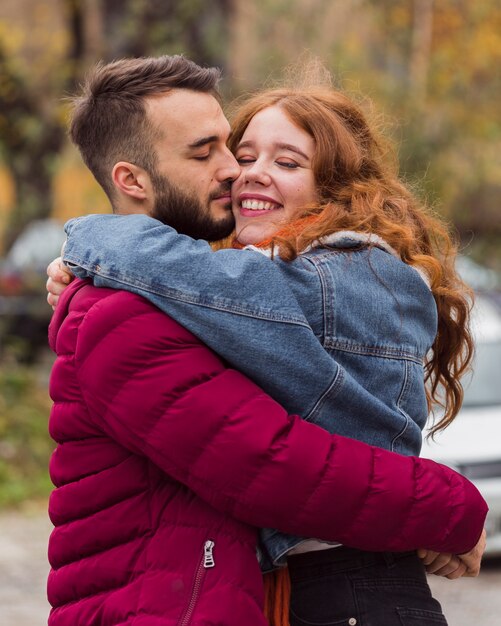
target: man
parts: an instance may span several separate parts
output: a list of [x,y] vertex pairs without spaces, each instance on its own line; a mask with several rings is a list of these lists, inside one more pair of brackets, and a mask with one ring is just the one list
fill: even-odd
[[[50,341],[58,356],[51,379],[52,410],[50,430],[58,445],[51,462],[51,475],[56,487],[50,501],[50,516],[56,527],[48,544],[52,569],[47,590],[53,607],[49,624],[213,624],[263,625],[261,579],[255,553],[256,527],[267,526],[371,550],[408,550],[423,547],[453,553],[474,550],[462,563],[450,557],[435,560],[438,570],[453,577],[478,569],[485,504],[474,487],[456,473],[424,460],[404,458],[354,441],[330,435],[311,424],[290,416],[248,379],[227,367],[191,334],[140,297],[121,291],[96,288],[77,280],[64,293],[50,328]],[[217,71],[201,68],[180,56],[121,61],[97,67],[88,79],[83,96],[76,104],[70,133],[92,172],[106,191],[116,213],[147,213],[193,237],[222,238],[233,229],[228,190],[239,169],[225,143],[230,129],[216,98]],[[314,340],[305,330],[305,342]]]

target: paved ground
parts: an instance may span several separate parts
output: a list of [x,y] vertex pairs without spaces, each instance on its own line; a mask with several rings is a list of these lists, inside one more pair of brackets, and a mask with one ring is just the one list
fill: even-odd
[[[47,621],[48,607],[45,595],[45,580],[48,568],[46,557],[46,546],[50,525],[43,510],[37,509],[22,513],[8,513],[0,514],[0,626],[43,626]],[[501,622],[501,560],[485,563],[480,578],[454,581],[432,577],[430,579],[435,595],[441,602],[450,626],[499,626]]]
[[37,509],[21,514],[10,513],[0,515],[0,626],[41,626],[47,623],[48,607],[45,591],[45,581],[48,569],[46,553],[47,539],[51,527],[45,511]]

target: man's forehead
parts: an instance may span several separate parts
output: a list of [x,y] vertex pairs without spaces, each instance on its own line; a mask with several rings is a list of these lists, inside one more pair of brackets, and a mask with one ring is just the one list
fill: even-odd
[[199,139],[209,136],[221,136],[224,141],[227,137],[230,128],[219,103],[211,94],[184,89],[174,89],[168,93],[146,98],[146,106],[149,118],[165,137],[174,142],[189,145],[196,143]]

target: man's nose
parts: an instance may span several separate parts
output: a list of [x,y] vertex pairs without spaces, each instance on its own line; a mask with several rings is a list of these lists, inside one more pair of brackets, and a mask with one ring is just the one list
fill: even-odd
[[219,182],[221,182],[229,180],[233,181],[239,176],[240,172],[240,167],[234,156],[231,151],[227,149],[226,150],[219,168],[218,168],[216,176]]

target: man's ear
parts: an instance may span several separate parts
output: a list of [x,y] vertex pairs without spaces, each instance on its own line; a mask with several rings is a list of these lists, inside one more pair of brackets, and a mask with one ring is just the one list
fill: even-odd
[[152,191],[150,178],[146,171],[140,167],[130,163],[121,161],[115,164],[112,171],[112,179],[117,190],[132,199],[142,202],[150,200]]

